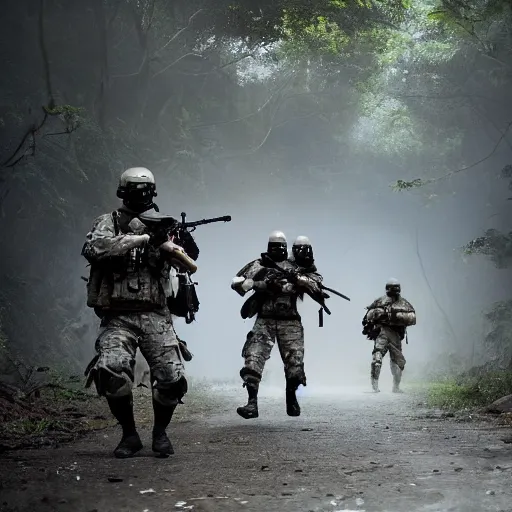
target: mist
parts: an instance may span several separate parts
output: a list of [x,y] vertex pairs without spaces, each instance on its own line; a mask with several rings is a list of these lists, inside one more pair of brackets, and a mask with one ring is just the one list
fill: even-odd
[[[79,4],[64,7],[51,2],[40,11],[24,2],[7,4],[2,52],[6,65],[1,131],[3,160],[2,231],[2,331],[12,352],[32,364],[66,365],[79,372],[93,355],[98,318],[85,306],[86,263],[79,252],[94,218],[117,207],[116,188],[120,174],[128,167],[146,166],[156,175],[160,211],[177,216],[184,210],[191,220],[230,214],[232,222],[198,227],[194,234],[200,249],[197,293],[201,304],[196,323],[188,325],[178,318],[175,327],[196,356],[186,369],[192,378],[236,381],[242,362],[240,352],[253,320],[244,322],[239,313],[243,300],[229,288],[231,279],[241,267],[265,250],[269,233],[277,228],[287,234],[289,249],[297,235],[307,235],[313,244],[317,266],[327,285],[351,297],[350,303],[334,296],[328,301],[333,316],[325,316],[323,329],[318,327],[318,306],[307,297],[300,306],[305,328],[308,387],[367,383],[372,345],[360,332],[365,307],[382,294],[389,277],[400,279],[404,296],[415,306],[419,321],[409,332],[406,379],[414,380],[437,368],[448,356],[477,366],[487,358],[482,343],[487,327],[483,314],[496,301],[507,299],[511,277],[482,257],[466,258],[459,249],[489,228],[508,229],[507,192],[496,174],[511,158],[505,126],[507,87],[496,87],[494,100],[476,109],[461,100],[435,99],[442,75],[448,93],[457,79],[462,51],[436,55],[426,64],[406,48],[390,65],[378,61],[383,48],[358,54],[295,47],[272,33],[248,51],[247,34],[256,27],[224,23],[223,6],[203,18],[200,8],[153,3],[155,24],[146,24],[151,11],[127,3],[96,5],[85,12]],[[34,136],[35,152],[20,144],[27,129],[41,120],[41,104],[68,105]],[[398,180],[441,176],[466,166],[470,168],[442,182],[396,193],[391,186]],[[427,28],[417,29],[427,3],[420,3],[412,18],[401,18],[403,35],[412,31],[416,45],[428,45]],[[263,381],[275,384],[283,380],[279,355],[275,349]],[[480,94],[481,83],[468,81],[462,94]],[[378,13],[359,24],[379,24],[390,13]],[[9,27],[23,18],[23,28],[15,34]],[[398,107],[410,117],[394,122]],[[79,127],[69,130],[70,118],[80,118]],[[434,36],[446,44],[444,32],[435,32]],[[438,76],[427,71],[435,60]]]
[[[457,193],[440,198],[434,209],[426,207],[422,196],[411,197],[368,184],[362,189],[359,183],[343,180],[339,194],[318,186],[305,190],[292,184],[282,186],[263,181],[261,190],[247,190],[242,183],[225,188],[209,188],[208,201],[174,193],[172,187],[158,187],[158,204],[162,211],[178,216],[183,209],[191,220],[228,214],[233,215],[230,223],[201,226],[193,233],[200,248],[199,269],[195,278],[201,306],[195,323],[187,326],[182,319],[176,319],[177,334],[186,340],[195,357],[188,367],[189,374],[194,378],[236,382],[243,362],[241,350],[254,319],[242,320],[239,313],[244,300],[230,289],[230,282],[238,270],[264,252],[270,232],[276,229],[282,230],[288,238],[289,248],[298,235],[307,235],[313,244],[316,262],[325,284],[349,296],[350,303],[333,295],[328,302],[333,316],[324,315],[324,327],[318,328],[318,305],[307,296],[299,306],[305,329],[307,387],[303,394],[319,388],[363,387],[368,384],[372,345],[361,333],[365,307],[384,293],[384,283],[392,276],[402,283],[402,293],[416,308],[419,323],[408,331],[409,344],[403,347],[407,363],[406,378],[415,381],[424,377],[449,353],[478,365],[478,348],[485,329],[482,313],[491,302],[506,299],[509,287],[498,270],[481,262],[464,262],[460,249],[476,232],[486,228],[493,209],[489,200],[501,195],[499,186],[482,195],[483,180],[468,178],[464,184],[454,183]],[[276,346],[265,370],[264,387],[281,388],[284,380],[279,353]],[[428,282],[424,278],[416,247],[416,235]],[[383,383],[391,380],[387,360],[383,372]],[[422,168],[412,169],[412,174],[421,175]]]
[[[510,434],[512,407],[512,6],[510,0],[399,0],[388,1],[286,0],[3,0],[0,27],[0,432],[2,511],[244,510],[249,511],[473,512],[510,509]],[[174,328],[194,357],[185,364],[186,390],[176,340],[166,334],[167,319],[134,315],[129,340],[120,327],[97,339],[101,320],[87,304],[87,283],[91,270],[81,251],[96,218],[122,206],[116,192],[123,171],[144,166],[155,175],[159,212],[192,221],[230,215],[231,222],[200,225],[192,233],[200,251],[193,279],[200,304],[194,323],[173,317]],[[269,234],[278,229],[286,234],[289,253],[298,235],[309,237],[324,285],[350,297],[349,302],[331,293],[320,328],[319,305],[307,295],[297,304],[304,328],[306,385],[294,390],[301,361],[291,360],[286,377],[278,346],[274,346],[259,385],[248,371],[246,390],[242,385],[242,350],[255,319],[243,320],[239,312],[246,299],[231,289],[232,279],[244,266],[266,252]],[[373,342],[361,333],[367,306],[383,295],[389,278],[399,279],[402,296],[414,306],[416,318],[401,346],[406,363],[402,378],[386,353],[378,379],[378,354],[371,377]],[[138,347],[133,380],[131,341],[139,335],[137,322],[159,330],[160,339],[145,338],[157,386]],[[85,371],[91,361],[94,384],[86,388]]]

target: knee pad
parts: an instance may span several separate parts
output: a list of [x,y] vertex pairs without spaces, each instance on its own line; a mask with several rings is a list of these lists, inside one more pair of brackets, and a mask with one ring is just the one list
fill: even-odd
[[303,365],[298,365],[286,369],[286,375],[287,385],[294,386],[296,390],[300,384],[306,387],[306,377],[304,371]]
[[182,403],[181,400],[188,390],[188,384],[186,378],[182,376],[176,382],[170,383],[161,383],[157,381],[154,385],[152,393],[154,400],[167,407]]
[[97,391],[100,396],[105,396],[108,398],[117,398],[130,395],[132,391],[132,381],[129,375],[124,372],[116,373],[104,368],[92,369],[93,377]]
[[245,367],[240,370],[240,376],[243,380],[244,381],[244,385],[258,386],[261,380],[261,374],[260,374],[254,370]]

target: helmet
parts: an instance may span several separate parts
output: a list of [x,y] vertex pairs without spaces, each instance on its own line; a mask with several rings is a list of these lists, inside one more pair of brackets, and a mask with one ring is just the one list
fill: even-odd
[[307,267],[311,266],[314,262],[313,249],[310,240],[305,236],[298,236],[294,242],[292,248],[292,253],[296,263],[303,267]]
[[385,288],[386,290],[386,295],[390,297],[395,297],[400,295],[401,291],[401,286],[398,280],[393,278],[392,278],[387,281]]
[[276,230],[272,232],[269,236],[268,242],[271,243],[287,243],[286,237],[284,233]]
[[280,231],[274,231],[269,235],[268,242],[267,253],[274,261],[279,262],[286,260],[288,256],[287,242],[286,237],[284,233]]
[[129,208],[136,212],[140,213],[156,207],[153,202],[153,198],[157,196],[154,177],[151,171],[143,167],[136,167],[125,170],[120,178],[117,192],[117,196],[122,199],[124,204]]

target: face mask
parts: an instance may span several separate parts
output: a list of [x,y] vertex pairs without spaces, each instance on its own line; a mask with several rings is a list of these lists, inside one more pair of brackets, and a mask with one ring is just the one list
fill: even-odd
[[268,255],[276,262],[281,262],[287,259],[288,255],[287,250],[287,244],[282,242],[269,242],[267,250]]
[[121,197],[125,206],[134,212],[141,213],[153,208],[158,211],[157,206],[153,203],[153,199],[156,195],[154,184],[148,184],[146,183],[142,184],[130,183],[128,186],[118,191],[118,197]]
[[400,288],[396,286],[391,286],[393,287],[386,288],[386,295],[391,298],[396,298],[400,296]]
[[314,262],[313,250],[310,245],[296,245],[292,247],[292,252],[294,257],[297,264],[303,267],[311,266]]

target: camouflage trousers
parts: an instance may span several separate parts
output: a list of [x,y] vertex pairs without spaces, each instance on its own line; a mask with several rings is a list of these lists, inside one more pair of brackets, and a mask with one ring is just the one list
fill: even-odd
[[[403,371],[406,363],[405,357],[403,356],[402,349],[402,341],[398,333],[392,329],[386,326],[381,326],[380,332],[375,341],[372,356],[372,373],[376,373],[375,377],[378,378],[383,359],[389,350],[391,370],[394,375],[398,370]],[[375,369],[377,365],[379,369]]]
[[94,381],[99,395],[113,398],[130,394],[133,386],[136,354],[138,347],[149,366],[154,399],[165,405],[171,405],[181,400],[187,390],[183,359],[170,314],[167,310],[140,313],[134,312],[106,315],[102,320],[95,346],[97,354],[86,370],[88,377],[86,388]]
[[242,352],[242,357],[246,360],[240,374],[244,382],[257,386],[261,380],[265,364],[270,357],[271,352],[276,340],[284,366],[285,378],[295,380],[297,384],[306,385],[306,377],[304,371],[304,331],[300,320],[278,320],[257,318],[253,327],[247,336]]

